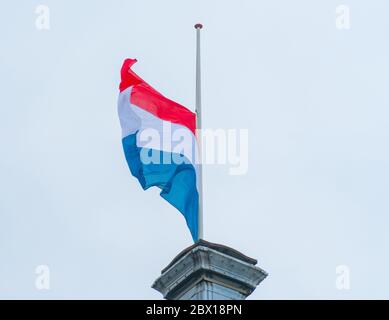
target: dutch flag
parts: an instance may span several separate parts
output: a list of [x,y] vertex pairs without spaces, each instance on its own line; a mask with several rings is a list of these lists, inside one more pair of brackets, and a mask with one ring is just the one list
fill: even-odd
[[194,241],[198,241],[198,210],[199,206],[198,179],[199,170],[197,158],[198,154],[196,134],[196,114],[179,104],[165,97],[154,89],[130,69],[137,59],[125,59],[121,71],[120,92],[118,102],[118,111],[122,132],[122,143],[125,156],[132,175],[137,178],[144,190],[154,186],[161,189],[160,195],[183,214]]

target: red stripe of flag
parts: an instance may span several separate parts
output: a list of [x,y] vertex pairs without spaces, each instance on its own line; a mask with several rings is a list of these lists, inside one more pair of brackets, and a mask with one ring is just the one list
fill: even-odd
[[131,103],[151,113],[162,120],[168,121],[185,126],[195,134],[196,124],[196,114],[185,107],[165,97],[149,85],[147,83],[131,70],[131,66],[138,60],[134,59],[126,59],[123,64],[121,72],[120,92],[133,85],[131,92]]

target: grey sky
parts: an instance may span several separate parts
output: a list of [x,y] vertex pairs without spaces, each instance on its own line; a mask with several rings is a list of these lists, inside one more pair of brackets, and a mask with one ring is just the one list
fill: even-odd
[[[383,0],[361,1],[225,1],[8,1],[2,2],[0,66],[0,146],[0,298],[161,298],[150,286],[175,255],[192,242],[182,216],[153,190],[144,192],[128,170],[121,147],[121,133],[116,108],[121,63],[125,57],[138,58],[134,70],[159,91],[193,110],[195,78],[195,22],[202,22],[203,94],[203,118],[204,128],[249,128],[249,173],[244,176],[230,176],[226,166],[205,167],[205,235],[207,240],[228,245],[254,258],[270,275],[252,295],[252,299],[285,298],[389,298],[388,257],[389,117],[388,76],[389,72],[388,19],[389,3]],[[35,267],[48,264],[51,274],[51,290],[39,292],[35,287]],[[337,30],[335,8],[345,3],[351,8],[351,30]],[[50,31],[37,31],[35,9],[40,3],[50,7]],[[338,265],[349,265],[351,290],[337,291],[335,270]]]

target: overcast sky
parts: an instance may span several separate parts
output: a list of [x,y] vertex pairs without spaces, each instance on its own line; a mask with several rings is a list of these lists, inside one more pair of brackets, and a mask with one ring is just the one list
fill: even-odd
[[[228,166],[208,166],[204,169],[205,239],[230,246],[255,259],[270,275],[249,298],[254,299],[285,298],[389,298],[388,215],[389,162],[388,17],[389,3],[384,0],[359,1],[311,0],[286,1],[201,1],[86,1],[13,1],[2,1],[0,25],[0,147],[0,298],[81,298],[160,299],[161,295],[151,288],[151,284],[175,255],[193,242],[180,213],[158,196],[158,190],[143,191],[136,179],[131,176],[123,155],[117,109],[119,74],[123,58],[138,58],[134,70],[163,94],[193,110],[195,95],[195,22],[202,22],[203,125],[207,128],[249,129],[249,169],[246,176],[230,176]],[[40,264],[50,267],[50,290],[38,290],[35,285],[36,269]],[[50,30],[37,30],[35,8],[41,4],[50,8]],[[341,3],[350,6],[350,29],[337,29],[336,9]],[[336,286],[336,267],[346,265],[350,273],[350,290],[339,290]]]

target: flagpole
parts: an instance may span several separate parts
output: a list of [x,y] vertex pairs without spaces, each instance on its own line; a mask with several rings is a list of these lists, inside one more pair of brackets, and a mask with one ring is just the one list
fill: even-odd
[[[202,127],[201,116],[201,70],[200,47],[200,31],[203,27],[203,25],[199,23],[194,26],[196,30],[196,129],[201,131]],[[202,162],[202,153],[201,134],[197,134],[199,149],[199,184],[199,201],[198,224],[198,238],[203,240],[203,185]]]

